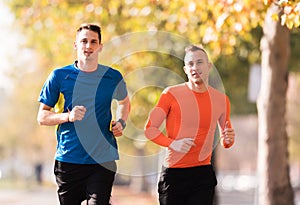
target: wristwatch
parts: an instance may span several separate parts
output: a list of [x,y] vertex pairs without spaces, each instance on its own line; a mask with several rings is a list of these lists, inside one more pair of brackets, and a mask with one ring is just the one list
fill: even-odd
[[122,119],[121,118],[116,122],[120,122],[122,126],[122,127],[124,130],[126,126],[126,122]]

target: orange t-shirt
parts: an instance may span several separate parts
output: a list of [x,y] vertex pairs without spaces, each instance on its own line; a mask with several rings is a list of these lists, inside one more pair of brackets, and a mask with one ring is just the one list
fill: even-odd
[[[219,91],[211,87],[210,86],[206,92],[200,93],[192,91],[185,83],[169,87],[164,90],[157,105],[151,112],[146,126],[145,133],[146,137],[157,144],[168,148],[164,166],[168,167],[177,168],[192,167],[210,164],[215,132],[217,124],[219,125],[221,129],[224,129],[227,120],[229,123],[229,127],[231,127],[230,118],[230,103],[228,97]],[[179,153],[168,147],[174,139],[193,138],[196,146],[191,147],[188,153]],[[159,128],[166,119],[166,135]]]

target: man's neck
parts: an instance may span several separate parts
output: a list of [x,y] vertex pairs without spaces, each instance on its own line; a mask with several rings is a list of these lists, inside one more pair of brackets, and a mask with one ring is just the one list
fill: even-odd
[[92,61],[88,60],[82,61],[78,60],[77,65],[77,67],[81,70],[85,72],[92,72],[97,70],[98,66],[98,62],[94,60]]
[[208,88],[208,84],[203,83],[197,84],[190,81],[188,81],[187,84],[190,89],[196,92],[201,93],[206,92]]

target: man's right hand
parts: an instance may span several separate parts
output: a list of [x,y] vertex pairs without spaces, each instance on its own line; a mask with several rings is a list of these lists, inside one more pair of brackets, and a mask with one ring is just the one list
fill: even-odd
[[191,147],[197,145],[193,142],[195,141],[191,138],[183,138],[185,139],[175,140],[170,144],[170,148],[174,150],[175,151],[183,153],[187,153],[190,149]]
[[84,117],[86,112],[86,108],[83,106],[75,106],[71,111],[67,111],[69,112],[69,122],[81,121]]

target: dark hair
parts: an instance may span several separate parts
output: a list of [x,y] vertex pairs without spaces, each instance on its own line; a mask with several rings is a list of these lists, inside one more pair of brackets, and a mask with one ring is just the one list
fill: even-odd
[[77,29],[77,33],[81,32],[84,28],[85,29],[93,31],[98,33],[99,42],[101,43],[101,30],[100,26],[96,25],[97,24],[83,23],[85,24],[81,24],[81,26]]

